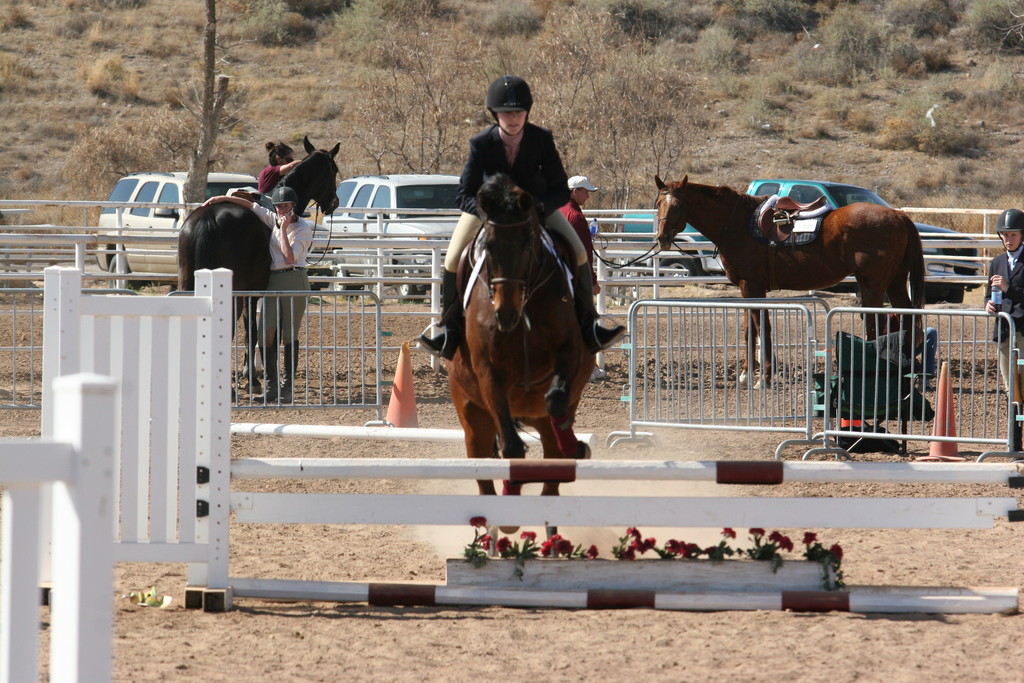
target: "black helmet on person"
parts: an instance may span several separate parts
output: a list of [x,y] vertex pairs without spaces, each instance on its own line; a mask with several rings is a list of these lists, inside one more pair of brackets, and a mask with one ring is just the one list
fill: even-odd
[[273,191],[271,196],[271,200],[274,205],[284,204],[289,203],[294,205],[298,203],[298,198],[294,190],[290,187],[282,185],[278,185]]
[[524,111],[528,113],[532,107],[533,100],[529,85],[522,78],[512,75],[506,75],[493,80],[487,89],[486,102],[487,109],[494,115],[499,112]]
[[998,217],[995,229],[996,232],[1017,231],[1024,231],[1024,211],[1017,209],[1006,209]]

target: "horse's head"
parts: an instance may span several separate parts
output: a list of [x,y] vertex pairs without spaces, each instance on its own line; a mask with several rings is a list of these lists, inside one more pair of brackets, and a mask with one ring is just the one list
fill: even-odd
[[535,261],[535,242],[538,237],[540,224],[532,196],[514,184],[508,176],[499,173],[483,184],[477,195],[478,209],[483,220],[481,231],[481,249],[486,259],[491,298],[499,330],[504,332],[515,328],[520,322],[529,293],[527,289],[530,281],[531,268]]
[[674,181],[664,182],[657,174],[655,180],[658,191],[656,203],[657,214],[656,231],[656,240],[663,251],[671,248],[675,236],[684,229],[687,223],[687,211],[684,200],[684,189],[687,183],[688,176],[684,176],[681,181]]
[[323,213],[331,214],[338,206],[338,198],[336,192],[339,171],[335,159],[340,147],[340,142],[330,150],[318,150],[305,136],[303,141],[307,156],[280,182],[296,191],[299,201],[299,207],[304,208],[310,200],[315,201]]

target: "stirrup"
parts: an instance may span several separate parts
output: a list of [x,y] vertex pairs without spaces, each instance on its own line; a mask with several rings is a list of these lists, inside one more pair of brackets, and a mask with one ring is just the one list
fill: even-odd
[[457,347],[457,341],[449,327],[442,327],[442,332],[434,337],[428,336],[428,332],[435,326],[431,325],[426,328],[422,334],[418,337],[419,346],[432,355],[436,357],[440,357],[449,360],[453,360]]

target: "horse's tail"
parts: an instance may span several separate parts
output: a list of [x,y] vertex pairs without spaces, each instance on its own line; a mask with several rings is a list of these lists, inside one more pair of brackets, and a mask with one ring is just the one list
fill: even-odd
[[177,252],[178,274],[178,291],[194,291],[195,286],[194,247],[194,240],[195,224],[198,217],[198,209],[191,212],[183,222],[179,232]]
[[925,268],[922,241],[916,226],[909,217],[903,216],[908,230],[908,238],[907,247],[904,254],[904,264],[907,268],[909,273],[910,300],[913,308],[920,309],[924,307],[925,299]]

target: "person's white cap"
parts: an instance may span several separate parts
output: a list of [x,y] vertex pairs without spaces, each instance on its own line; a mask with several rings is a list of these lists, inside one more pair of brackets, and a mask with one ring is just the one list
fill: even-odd
[[598,190],[598,188],[592,184],[586,176],[572,176],[568,182],[568,187],[570,190],[582,188],[592,192]]

